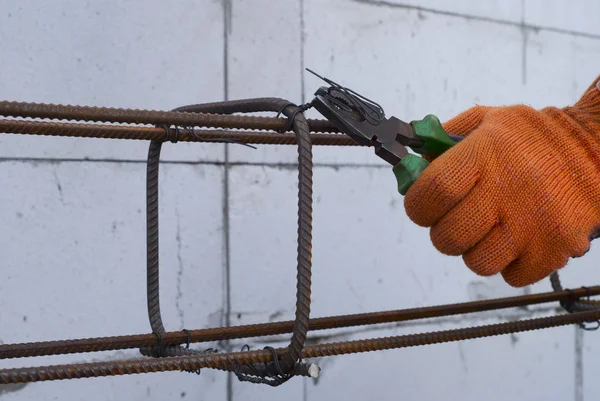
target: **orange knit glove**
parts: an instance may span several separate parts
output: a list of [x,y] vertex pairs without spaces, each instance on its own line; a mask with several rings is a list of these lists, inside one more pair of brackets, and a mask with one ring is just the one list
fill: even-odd
[[434,160],[411,187],[405,197],[405,208],[410,219],[420,226],[431,227],[430,235],[435,248],[447,255],[461,255],[466,265],[481,277],[500,273],[509,285],[517,287],[533,284],[566,265],[569,257],[579,257],[586,253],[600,226],[600,76],[574,106],[563,108],[549,107],[539,110],[523,105],[503,107],[474,107],[448,121],[443,127],[451,134],[466,136],[464,140]]

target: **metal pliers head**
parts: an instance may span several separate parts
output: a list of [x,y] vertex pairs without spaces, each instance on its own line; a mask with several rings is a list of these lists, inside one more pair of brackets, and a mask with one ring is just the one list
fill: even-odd
[[327,119],[360,145],[373,147],[376,155],[394,166],[393,170],[397,179],[399,192],[404,195],[412,184],[429,164],[425,159],[409,153],[407,147],[420,154],[437,157],[463,138],[446,134],[438,118],[430,114],[422,120],[407,123],[395,117],[386,118],[383,110],[380,105],[326,78],[321,77],[308,70],[331,85],[330,87],[320,87],[315,93],[315,97],[311,104]]
[[316,91],[313,105],[321,114],[358,143],[364,146],[374,147],[376,155],[393,165],[397,165],[408,152],[405,146],[421,146],[424,142],[414,137],[412,126],[394,117],[386,118],[384,113],[380,106],[374,103],[367,103],[359,99],[353,94],[344,93],[335,87],[321,87]]

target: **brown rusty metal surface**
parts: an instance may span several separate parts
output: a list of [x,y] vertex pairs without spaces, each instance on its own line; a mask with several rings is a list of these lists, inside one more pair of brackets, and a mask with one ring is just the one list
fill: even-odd
[[[142,359],[34,367],[4,369],[0,370],[0,384],[19,383],[91,377],[97,377],[169,371],[194,370],[205,368],[225,370],[234,370],[240,366],[273,361],[272,353],[265,350],[260,351],[235,352],[207,355],[188,355],[180,357],[171,357],[156,359]],[[395,349],[459,341],[555,327],[600,319],[600,310],[593,310],[562,315],[450,330],[370,339],[322,344],[304,347],[301,358],[312,358]],[[288,349],[275,349],[279,355],[285,355]]]
[[303,358],[310,358],[393,349],[427,345],[459,341],[542,329],[598,320],[600,319],[600,310],[588,311],[540,318],[530,319],[450,330],[390,337],[324,344],[309,347],[302,353]]
[[[171,111],[162,111],[82,106],[20,102],[0,101],[0,115],[8,117],[23,117],[47,119],[60,119],[64,120],[127,123],[154,125],[171,125],[201,127],[230,128],[280,131],[285,127],[288,119],[256,116],[247,116]],[[339,132],[338,128],[326,120],[307,120],[311,132]],[[204,108],[218,107],[222,104],[231,102],[220,102],[216,103],[202,104]],[[265,98],[263,99],[248,99],[248,101],[259,100],[267,102],[281,100],[274,98]],[[247,100],[235,100],[239,104]],[[243,109],[239,108],[239,112],[247,112]]]
[[[588,310],[592,310],[600,308],[600,301],[590,300],[575,300],[570,299],[566,300],[561,300],[561,306],[569,312],[576,312]],[[561,283],[557,272],[555,270],[550,276],[550,280],[553,290],[557,292],[564,290]]]
[[[600,295],[600,286],[581,288],[570,291],[551,292],[446,305],[337,316],[309,319],[309,330],[312,331],[418,320],[422,319],[449,316],[510,308],[575,299],[589,295]],[[13,344],[0,344],[0,359],[89,352],[134,348],[156,345],[157,340],[155,334],[141,334],[135,335],[44,342]],[[190,343],[228,340],[285,334],[292,332],[294,321],[268,323],[196,330],[189,330]],[[165,345],[185,344],[188,340],[187,333],[180,331],[164,333],[162,338]]]
[[[8,119],[0,119],[0,132],[10,134],[17,134],[70,137],[139,140],[161,140],[166,137],[165,129],[152,127],[65,123],[41,121],[28,121]],[[179,142],[228,142],[235,141],[249,144],[296,145],[298,140],[294,133],[285,133],[239,130],[203,129],[195,129],[179,128]],[[312,133],[310,137],[313,145],[328,146],[360,146],[347,136],[335,133]],[[176,137],[175,129],[170,128],[169,137]]]

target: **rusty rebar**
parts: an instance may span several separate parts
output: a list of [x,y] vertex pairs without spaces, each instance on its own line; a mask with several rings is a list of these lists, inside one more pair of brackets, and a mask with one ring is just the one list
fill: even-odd
[[[600,286],[583,288],[486,300],[416,308],[317,318],[309,319],[309,330],[313,331],[399,322],[442,317],[533,305],[579,298],[589,295],[600,295]],[[96,338],[13,344],[0,344],[0,359],[92,352],[144,347],[156,345],[158,340],[154,334],[131,335]],[[189,330],[189,336],[183,331],[165,332],[162,337],[163,345],[185,344],[189,338],[190,343],[217,341],[285,334],[292,332],[294,321],[282,321],[269,323],[195,330]]]
[[390,337],[323,344],[307,347],[301,357],[310,358],[358,353],[436,344],[466,340],[536,330],[585,322],[596,321],[600,320],[600,310],[593,310],[568,314],[494,324],[457,329]]
[[[198,354],[200,352],[175,345],[163,345],[162,340],[162,335],[166,331],[162,319],[160,308],[159,263],[159,175],[160,155],[163,141],[170,138],[170,128],[164,126],[165,136],[160,140],[154,140],[150,142],[147,159],[146,202],[146,226],[147,248],[146,274],[147,286],[146,290],[147,296],[147,308],[150,326],[160,343],[145,350],[140,347],[140,352],[144,355],[155,357],[177,356]],[[175,140],[179,140],[179,131],[176,131]]]
[[[132,109],[36,103],[0,101],[0,115],[8,117],[23,117],[47,119],[60,119],[67,120],[143,124],[155,126],[166,125],[248,129],[280,131],[286,127],[287,119],[256,116],[243,116],[185,112],[163,111]],[[327,120],[307,120],[310,132],[339,132],[339,129]],[[234,101],[239,103],[249,100],[257,100],[265,102],[279,101],[277,98],[261,98],[259,99],[244,99]],[[229,102],[204,103],[202,107],[209,109]]]
[[149,148],[147,160],[146,207],[147,266],[147,306],[150,325],[152,330],[156,333],[163,333],[165,330],[162,320],[160,309],[159,268],[159,211],[158,180],[160,160],[160,153],[162,145],[162,141],[151,141]]
[[312,258],[312,146],[309,127],[301,109],[284,99],[268,98],[261,99],[249,99],[189,106],[178,109],[190,112],[232,113],[237,112],[260,112],[269,111],[282,113],[292,120],[291,126],[297,137],[298,148],[298,198],[297,265],[296,306],[294,326],[292,330],[292,335],[286,353],[281,357],[280,368],[283,373],[290,373],[294,368],[301,354],[307,334],[310,317],[311,276]]
[[[8,119],[0,119],[0,133],[49,136],[113,139],[142,140],[161,140],[167,137],[176,137],[176,130],[172,127],[167,135],[164,128],[136,126],[109,125],[18,120]],[[297,145],[297,139],[294,133],[286,133],[240,130],[199,129],[179,128],[179,142],[236,142],[250,144],[289,145]],[[361,146],[347,136],[336,133],[310,133],[312,144],[322,146]]]
[[[567,299],[560,302],[561,306],[568,312],[577,312],[591,310],[595,310],[600,309],[600,301],[590,300],[581,300]],[[564,291],[557,271],[554,271],[549,277],[552,287],[554,291]]]
[[[240,366],[273,361],[272,353],[266,350],[259,351],[235,352],[206,355],[197,355],[151,359],[114,361],[5,369],[0,370],[0,384],[20,383],[90,377],[96,377],[169,371],[194,370],[205,368],[232,370]],[[568,314],[458,329],[352,341],[329,343],[305,347],[301,354],[302,358],[313,358],[411,347],[459,341],[555,327],[590,321],[600,320],[600,311],[594,310]],[[276,349],[278,355],[285,355],[289,350],[285,349]]]
[[[247,112],[278,111],[293,119],[292,128],[297,137],[299,158],[298,189],[298,256],[296,318],[288,350],[280,362],[276,363],[277,370],[282,374],[292,373],[301,353],[308,329],[310,302],[312,195],[312,157],[310,137],[306,121],[300,109],[284,99],[254,99],[249,100],[222,102],[209,105],[184,106],[173,110],[177,112],[231,114],[237,112]],[[158,174],[162,141],[154,140],[150,143],[147,161],[147,300],[148,312],[151,328],[161,339],[165,330],[160,312],[159,263],[159,217]],[[160,347],[154,347],[150,355],[157,357],[181,354],[190,355],[196,352],[165,345],[161,342]],[[266,366],[261,374],[266,375],[268,371]],[[254,372],[256,367],[250,367]]]
[[[296,367],[306,339],[310,317],[311,274],[312,256],[312,145],[307,122],[302,109],[284,99],[270,98],[248,99],[180,107],[176,111],[196,114],[203,113],[217,113],[218,115],[238,113],[267,112],[278,112],[287,116],[289,120],[284,128],[291,127],[297,138],[298,160],[298,201],[297,264],[296,308],[294,325],[291,338],[286,352],[281,359],[276,361],[277,370],[283,375],[291,373]],[[155,161],[149,160],[149,165],[154,162],[158,165],[158,156],[160,152],[159,146]],[[155,144],[160,142],[152,142],[151,147]],[[156,184],[159,178],[155,177]]]

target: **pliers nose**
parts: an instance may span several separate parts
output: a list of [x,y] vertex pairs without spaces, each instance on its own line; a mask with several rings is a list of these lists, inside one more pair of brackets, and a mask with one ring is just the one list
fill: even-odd
[[391,164],[398,183],[398,191],[404,196],[412,184],[429,164],[425,159],[409,153],[407,147],[422,155],[438,156],[459,142],[463,138],[446,133],[437,117],[428,114],[424,119],[407,123],[395,117],[386,118],[383,109],[376,103],[326,78],[321,77],[310,70],[309,71],[330,84],[330,87],[320,87],[316,92],[312,104],[322,115],[360,145],[373,147],[376,155]]

